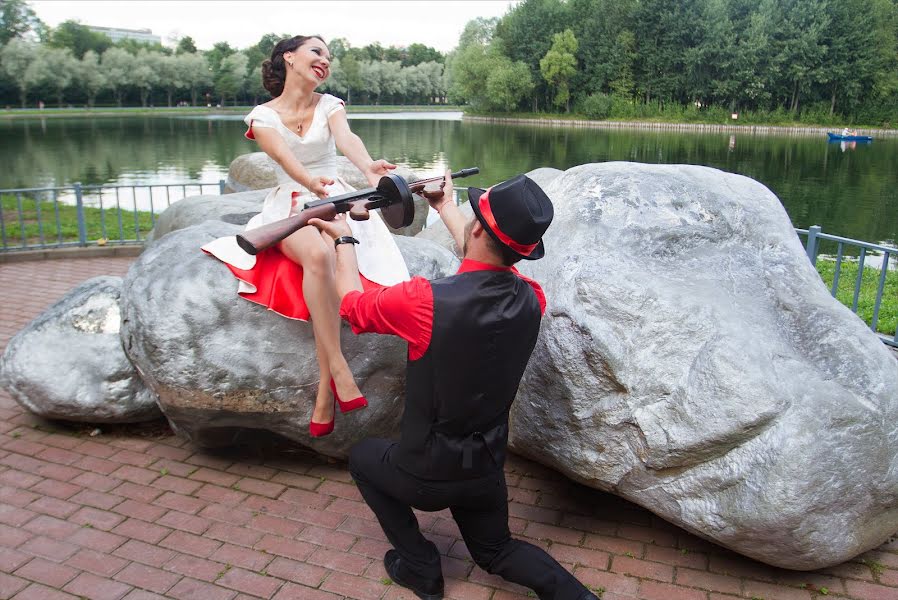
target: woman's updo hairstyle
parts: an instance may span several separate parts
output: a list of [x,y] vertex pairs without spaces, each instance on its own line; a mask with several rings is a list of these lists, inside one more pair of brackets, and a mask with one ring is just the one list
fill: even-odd
[[317,35],[310,36],[296,36],[279,41],[275,46],[269,59],[262,62],[262,83],[264,88],[274,97],[280,96],[283,91],[286,79],[286,63],[283,57],[284,53],[294,51],[301,46],[308,40],[313,38],[318,39],[325,43],[322,37]]

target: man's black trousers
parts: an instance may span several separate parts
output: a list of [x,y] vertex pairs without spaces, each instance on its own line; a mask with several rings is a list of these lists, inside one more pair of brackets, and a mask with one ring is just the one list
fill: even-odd
[[491,475],[477,479],[457,481],[431,481],[419,479],[398,468],[392,456],[398,444],[385,439],[365,439],[355,445],[350,452],[350,471],[363,497],[377,517],[389,541],[399,553],[404,565],[418,578],[433,580],[441,578],[440,557],[435,546],[423,537],[411,507],[424,511],[436,511],[449,508],[458,526],[472,558],[485,571],[534,590],[541,600],[577,600],[589,591],[543,550],[531,544],[511,538],[508,522],[507,490],[504,474],[501,470]]

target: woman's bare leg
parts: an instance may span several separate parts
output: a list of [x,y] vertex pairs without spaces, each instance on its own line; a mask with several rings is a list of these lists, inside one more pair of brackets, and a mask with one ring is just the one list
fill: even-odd
[[[329,384],[331,376],[327,355],[327,350],[322,345],[317,334],[314,335],[317,359],[319,367],[319,381],[314,410],[313,408],[312,420],[317,423],[328,423],[333,417],[333,407],[332,396]],[[314,318],[313,320],[313,332],[314,330]]]
[[328,422],[332,416],[333,405],[330,399],[329,380],[333,376],[341,399],[351,399],[361,395],[340,348],[340,332],[339,299],[334,278],[335,262],[333,243],[327,244],[316,228],[304,227],[281,242],[280,249],[287,257],[303,267],[303,295],[310,312],[321,374],[321,378],[313,418],[314,422]]

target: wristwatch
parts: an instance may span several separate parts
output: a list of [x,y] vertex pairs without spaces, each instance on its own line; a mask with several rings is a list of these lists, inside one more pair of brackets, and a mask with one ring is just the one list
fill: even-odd
[[359,240],[351,236],[341,236],[334,240],[335,247],[341,244],[347,244],[345,243],[354,244],[360,244]]

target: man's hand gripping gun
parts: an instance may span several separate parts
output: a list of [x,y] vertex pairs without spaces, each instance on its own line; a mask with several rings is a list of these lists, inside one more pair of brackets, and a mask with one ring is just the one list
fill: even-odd
[[[368,220],[370,210],[381,209],[381,214],[387,224],[394,229],[405,227],[413,222],[415,209],[412,194],[421,192],[427,185],[439,182],[441,189],[445,181],[442,176],[417,181],[410,184],[398,175],[390,174],[382,177],[375,188],[368,188],[341,195],[305,203],[304,210],[293,216],[246,231],[236,236],[238,244],[244,251],[253,255],[279,242],[306,225],[310,219],[333,220],[338,213],[348,212],[351,219],[359,221]],[[479,173],[479,169],[475,167],[465,169],[451,174],[452,179],[470,176]]]

